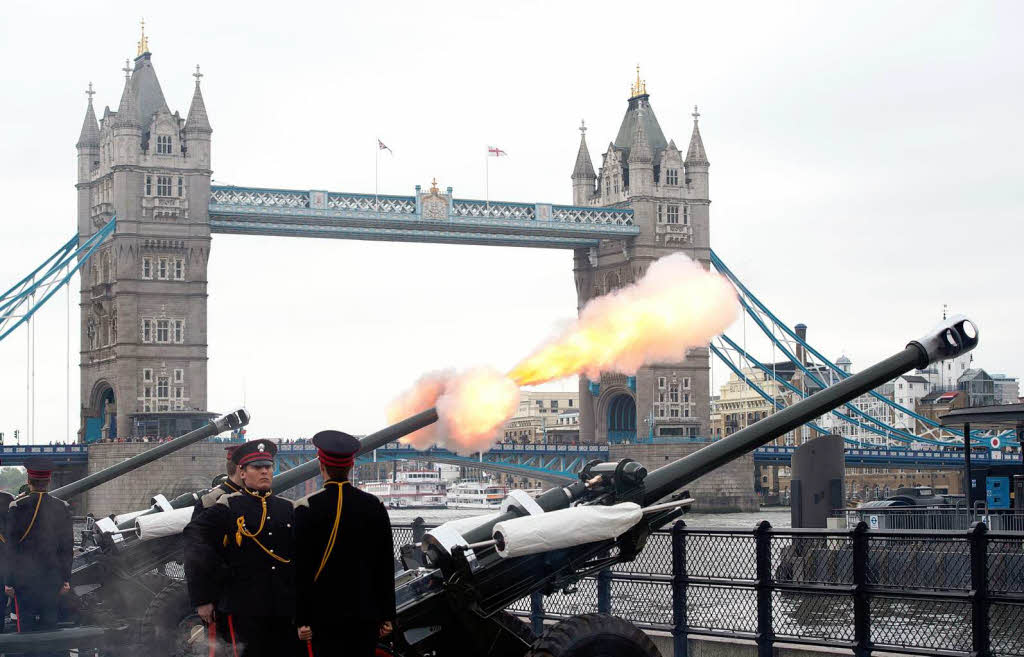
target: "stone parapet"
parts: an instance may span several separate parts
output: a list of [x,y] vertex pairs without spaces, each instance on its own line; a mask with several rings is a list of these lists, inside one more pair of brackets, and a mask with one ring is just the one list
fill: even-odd
[[[185,448],[89,491],[82,496],[84,503],[78,508],[99,518],[114,513],[123,513],[148,507],[153,496],[161,493],[169,499],[186,492],[202,490],[209,487],[214,477],[224,472],[225,460],[224,445],[219,443],[198,443]],[[92,474],[155,447],[155,443],[102,443],[89,446],[88,474]]]
[[[749,453],[684,486],[696,500],[692,510],[698,513],[753,512],[759,511],[758,499],[754,492],[754,464],[753,455]],[[651,471],[694,452],[708,443],[687,442],[667,443],[610,445],[609,452],[611,461],[629,458],[642,464]]]

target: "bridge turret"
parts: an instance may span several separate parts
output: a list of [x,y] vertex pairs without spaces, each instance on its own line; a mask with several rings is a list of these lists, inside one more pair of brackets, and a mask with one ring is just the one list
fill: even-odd
[[573,204],[578,205],[587,205],[592,201],[595,191],[596,174],[594,170],[585,137],[586,129],[585,123],[581,120],[580,130],[581,134],[581,140],[574,169],[572,174],[573,190]]
[[194,162],[200,168],[209,169],[211,164],[211,137],[212,131],[200,86],[200,81],[202,74],[198,64],[193,75],[196,79],[194,92],[184,129],[186,152],[186,157]]
[[689,146],[684,164],[687,188],[691,190],[695,197],[703,199],[709,198],[708,181],[708,172],[709,164],[702,140],[699,128],[699,120],[700,114],[695,104],[693,115],[693,129]]
[[90,82],[87,92],[88,100],[86,113],[76,147],[78,154],[78,183],[86,183],[90,181],[92,168],[99,166],[99,151],[100,145],[99,126],[94,110],[92,97],[95,93]]
[[138,112],[135,96],[132,90],[132,70],[127,59],[124,67],[125,77],[125,83],[117,113],[111,120],[112,142],[113,149],[111,165],[123,165],[136,164],[140,153],[142,132],[137,116]]

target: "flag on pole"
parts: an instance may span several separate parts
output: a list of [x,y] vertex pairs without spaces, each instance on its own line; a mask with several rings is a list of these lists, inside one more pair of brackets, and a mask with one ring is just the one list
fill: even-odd
[[386,150],[393,155],[393,151],[387,146],[378,138],[378,140],[377,138],[379,150]]
[[507,152],[497,147],[488,146],[488,152],[489,156],[499,157],[504,156],[508,156]]

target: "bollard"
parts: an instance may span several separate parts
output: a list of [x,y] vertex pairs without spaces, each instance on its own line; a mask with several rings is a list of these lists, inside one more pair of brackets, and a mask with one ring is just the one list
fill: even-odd
[[673,575],[672,586],[673,618],[673,657],[687,657],[688,651],[687,620],[687,586],[685,521],[680,520],[673,525],[671,532],[672,566]]

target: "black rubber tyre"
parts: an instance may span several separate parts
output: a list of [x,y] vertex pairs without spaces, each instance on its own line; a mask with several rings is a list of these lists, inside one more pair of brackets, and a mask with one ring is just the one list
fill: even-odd
[[190,603],[185,581],[173,581],[158,593],[146,610],[141,626],[141,641],[149,650],[148,657],[190,657],[208,654],[206,628]]
[[535,641],[531,649],[524,657],[661,657],[661,653],[645,633],[630,623],[618,617],[606,614],[585,614],[571,617],[547,629],[541,637]]

